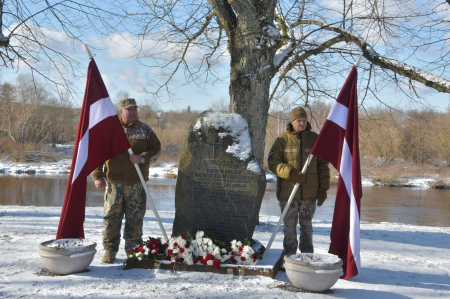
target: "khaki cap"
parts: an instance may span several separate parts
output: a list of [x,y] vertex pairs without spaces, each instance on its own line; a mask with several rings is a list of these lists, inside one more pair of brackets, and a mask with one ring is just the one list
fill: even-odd
[[132,107],[138,107],[136,103],[135,99],[131,98],[127,99],[120,100],[119,105],[121,109],[126,109]]
[[305,110],[301,107],[297,107],[297,108],[292,109],[290,113],[290,120],[291,122],[299,118],[307,118],[307,114]]

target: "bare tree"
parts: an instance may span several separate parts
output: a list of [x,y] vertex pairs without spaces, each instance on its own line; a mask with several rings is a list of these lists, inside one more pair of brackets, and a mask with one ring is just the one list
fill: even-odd
[[212,101],[210,105],[210,110],[217,112],[227,113],[230,112],[230,104],[229,97],[227,97],[221,96],[221,97],[217,99]]
[[[446,50],[449,37],[448,17],[450,9],[446,2],[426,1],[420,6],[413,1],[403,0],[361,1],[270,0],[266,1],[250,0],[221,1],[217,0],[195,0],[188,3],[164,0],[137,0],[132,2],[115,1],[117,7],[126,7],[127,20],[133,22],[140,52],[135,57],[145,65],[158,66],[160,70],[157,78],[152,72],[153,85],[147,90],[157,96],[175,96],[176,85],[213,83],[225,79],[218,77],[215,67],[228,60],[230,64],[229,85],[231,111],[241,114],[248,120],[254,149],[258,158],[262,162],[268,111],[272,99],[288,96],[296,99],[297,103],[310,107],[315,101],[335,98],[345,77],[361,52],[364,58],[360,68],[359,91],[362,104],[367,98],[374,98],[388,105],[390,101],[379,97],[379,91],[388,86],[394,87],[407,98],[420,102],[422,91],[428,86],[440,92],[450,92],[450,82],[440,76],[445,73],[450,57]],[[179,77],[184,75],[184,81],[180,84]]]
[[[377,1],[351,0],[322,1],[312,0],[192,0],[188,2],[165,0],[104,0],[109,6],[99,1],[74,1],[64,0],[57,2],[30,0],[26,2],[16,1],[0,2],[2,34],[0,38],[1,55],[4,65],[12,66],[19,61],[26,64],[35,57],[36,51],[58,68],[57,61],[64,60],[70,65],[77,65],[66,54],[48,46],[43,40],[50,37],[43,28],[59,29],[72,40],[80,40],[84,33],[95,30],[102,35],[128,33],[137,50],[133,57],[152,69],[148,76],[151,83],[146,89],[156,97],[174,97],[178,87],[191,83],[203,87],[223,81],[216,69],[226,61],[230,66],[228,78],[231,110],[247,118],[256,156],[262,163],[268,112],[272,99],[289,97],[308,107],[318,100],[334,99],[356,58],[363,52],[364,60],[360,67],[359,90],[361,103],[371,97],[389,105],[389,100],[379,97],[379,91],[388,86],[396,86],[397,90],[409,99],[424,102],[421,93],[427,86],[441,92],[450,92],[450,81],[440,77],[446,72],[450,56],[448,51],[450,6],[444,1],[381,0]],[[36,10],[31,13],[26,9],[29,1]],[[67,78],[65,70],[60,72],[62,78]]]
[[120,27],[118,15],[111,10],[106,10],[100,7],[102,1],[79,0],[0,0],[0,68],[5,69],[30,69],[33,75],[37,74],[57,88],[61,87],[74,92],[72,79],[85,76],[85,65],[80,65],[74,55],[81,49],[82,41],[92,33],[107,35],[115,31]]
[[1,120],[1,130],[6,132],[11,140],[15,143],[17,143],[13,135],[12,130],[14,114],[14,104],[13,104],[15,96],[15,89],[13,85],[6,83],[1,85],[0,86],[0,111],[2,111],[0,118]]

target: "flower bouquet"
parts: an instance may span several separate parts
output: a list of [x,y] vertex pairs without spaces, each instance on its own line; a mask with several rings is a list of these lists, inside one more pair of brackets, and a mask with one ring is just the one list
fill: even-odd
[[220,241],[211,236],[205,235],[203,231],[198,231],[193,240],[185,235],[179,236],[172,236],[166,243],[162,243],[161,238],[151,238],[146,242],[131,249],[127,256],[127,261],[135,259],[140,261],[144,260],[167,259],[175,263],[180,263],[190,265],[201,264],[207,266],[213,266],[220,269],[221,264],[250,265],[255,265],[262,256],[254,251],[247,239],[243,242],[234,240],[229,244]]

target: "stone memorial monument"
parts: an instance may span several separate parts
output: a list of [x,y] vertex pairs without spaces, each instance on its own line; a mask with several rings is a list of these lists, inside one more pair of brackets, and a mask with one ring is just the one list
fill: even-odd
[[189,235],[194,237],[196,232],[200,230],[214,235],[224,242],[229,242],[235,239],[242,241],[246,238],[251,240],[258,218],[260,208],[266,185],[265,174],[252,152],[251,141],[247,122],[241,115],[208,112],[204,112],[195,119],[187,132],[180,158],[175,197],[175,205],[176,211],[173,228],[173,235]]

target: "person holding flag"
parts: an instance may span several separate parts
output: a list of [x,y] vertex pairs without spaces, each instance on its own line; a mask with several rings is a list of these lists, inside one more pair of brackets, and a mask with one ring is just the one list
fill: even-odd
[[103,233],[103,244],[105,252],[102,262],[109,263],[113,262],[118,251],[121,237],[120,232],[122,220],[125,214],[125,226],[124,230],[125,250],[127,254],[136,245],[142,243],[142,235],[143,221],[146,210],[146,196],[144,188],[133,164],[138,164],[145,180],[148,181],[149,167],[160,155],[161,143],[152,129],[146,124],[138,120],[137,102],[133,99],[124,99],[119,102],[120,108],[120,122],[131,146],[134,155],[130,155],[126,150],[97,167],[92,173],[97,188],[102,189],[106,187],[103,219],[105,226]]
[[[312,233],[313,234],[312,221],[317,205],[321,206],[327,197],[327,193],[330,183],[330,176],[329,163],[324,159],[314,156],[311,161],[309,166],[304,174],[300,171],[307,160],[318,136],[319,135],[311,130],[311,126],[307,119],[307,113],[302,107],[298,107],[291,110],[290,115],[290,123],[288,123],[286,132],[282,133],[275,141],[268,156],[268,162],[270,170],[277,175],[277,188],[276,195],[279,202],[282,213],[297,182],[300,185],[286,214],[284,220],[284,224],[283,255],[289,255],[296,254],[298,247],[302,253],[314,253]],[[296,233],[297,221],[300,226],[300,240],[297,242],[297,231]]]

